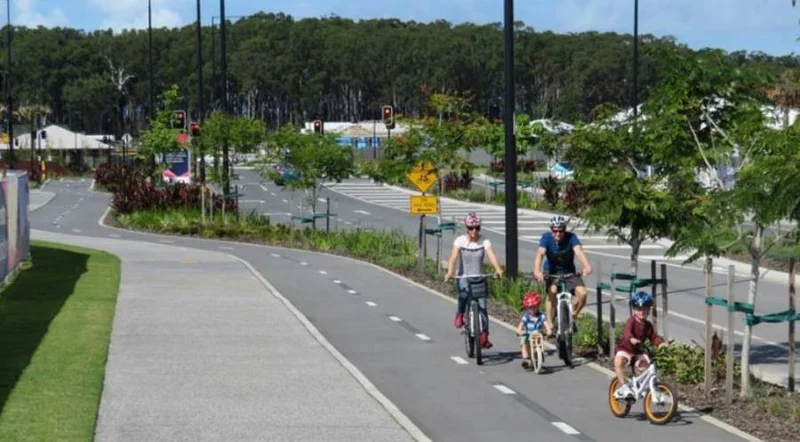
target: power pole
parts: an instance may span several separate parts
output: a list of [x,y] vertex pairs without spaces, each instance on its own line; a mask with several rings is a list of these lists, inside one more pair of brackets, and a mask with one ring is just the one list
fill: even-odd
[[[226,53],[226,29],[225,6],[225,0],[220,0],[220,16],[221,20],[220,27],[220,36],[221,64],[222,94],[224,114],[229,117],[230,115],[230,106],[228,94],[227,64]],[[229,150],[227,138],[223,138],[222,154],[223,156],[222,174],[223,184],[223,192],[226,196],[230,191],[229,162]]]
[[[198,79],[198,124],[204,119],[203,78],[202,40],[201,4],[201,0],[197,0],[197,39]],[[205,183],[205,160],[202,152],[199,148],[198,153],[200,157],[200,172],[199,174],[201,183]]]
[[517,184],[515,134],[514,135],[515,121],[514,56],[513,40],[514,36],[513,0],[505,0],[504,5],[505,92],[504,105],[505,153],[505,213],[506,269],[509,277],[516,277],[518,273],[518,236],[517,213]]

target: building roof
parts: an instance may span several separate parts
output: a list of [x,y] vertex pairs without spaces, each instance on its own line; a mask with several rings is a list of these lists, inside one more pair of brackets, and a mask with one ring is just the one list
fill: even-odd
[[[381,120],[374,121],[370,120],[358,122],[323,122],[323,126],[325,133],[341,134],[342,136],[359,137],[371,137],[374,133],[376,137],[384,137],[388,136],[386,127]],[[392,134],[402,134],[408,130],[407,124],[395,123],[396,128],[391,131]],[[302,132],[307,133],[313,133],[313,121],[309,122],[305,122]]]
[[[88,149],[99,150],[104,150],[113,149],[112,145],[103,142],[90,136],[80,133],[73,132],[63,127],[56,125],[50,125],[43,128],[46,132],[46,138],[42,140],[41,149],[62,150]],[[30,148],[31,140],[31,136],[30,132],[26,132],[15,137],[18,142],[14,149],[22,149],[26,150]],[[8,150],[8,144],[0,144],[0,150]]]

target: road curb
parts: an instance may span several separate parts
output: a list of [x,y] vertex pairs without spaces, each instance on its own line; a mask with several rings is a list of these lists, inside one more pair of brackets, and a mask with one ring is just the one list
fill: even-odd
[[36,193],[49,194],[46,198],[42,203],[35,206],[35,207],[31,208],[30,203],[30,197],[29,200],[29,208],[28,212],[30,213],[35,211],[43,207],[49,203],[54,199],[56,198],[57,194],[53,192],[50,192],[39,190]]
[[247,261],[231,254],[226,255],[242,264],[261,282],[274,297],[281,301],[284,305],[303,325],[310,333],[354,378],[398,423],[413,438],[419,442],[432,442],[397,406],[377,389],[360,370],[356,367],[329,342],[319,330],[308,320],[306,316],[295,307],[288,298],[283,295]]
[[[411,279],[375,264],[344,256],[315,251],[232,241],[213,239],[186,237],[192,239],[222,242],[261,248],[270,248],[289,251],[308,253],[323,256],[337,258],[356,263],[367,265],[384,272],[454,304],[457,304],[457,300]],[[679,403],[679,411],[697,414],[700,420],[750,442],[766,442],[756,437],[718,419],[703,413],[696,409]],[[101,226],[108,229],[160,237],[180,236],[184,235],[168,235],[124,229],[104,224],[106,219],[112,207],[108,207],[97,223]],[[579,357],[572,359],[611,377],[616,376],[613,371],[601,365]],[[510,331],[515,331],[514,327],[494,316],[488,315],[489,319],[494,323]],[[555,349],[555,345],[545,342],[546,347],[551,350]],[[430,439],[417,439],[421,441]],[[387,411],[392,412],[387,407]],[[420,432],[424,438],[424,433]],[[272,293],[280,293],[276,291]],[[413,433],[409,433],[414,437]]]

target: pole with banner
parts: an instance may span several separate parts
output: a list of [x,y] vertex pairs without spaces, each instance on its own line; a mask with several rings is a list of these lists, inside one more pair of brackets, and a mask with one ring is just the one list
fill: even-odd
[[438,215],[438,197],[435,195],[426,195],[426,193],[431,186],[436,183],[437,176],[434,170],[434,166],[431,162],[425,161],[421,161],[415,165],[407,175],[408,180],[423,194],[419,195],[412,195],[410,198],[410,212],[414,215],[420,215],[419,236],[419,267],[421,271],[424,270],[424,263],[426,256],[426,242],[425,215]]

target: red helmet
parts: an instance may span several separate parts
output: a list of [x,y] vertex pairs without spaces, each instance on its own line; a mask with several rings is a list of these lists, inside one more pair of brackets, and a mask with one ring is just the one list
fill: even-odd
[[541,296],[537,293],[533,292],[529,292],[525,294],[523,301],[523,305],[525,308],[538,307],[541,303]]
[[469,228],[470,227],[479,227],[481,224],[481,220],[480,216],[476,213],[475,212],[471,212],[466,215],[466,216],[464,220],[465,226]]

